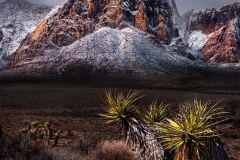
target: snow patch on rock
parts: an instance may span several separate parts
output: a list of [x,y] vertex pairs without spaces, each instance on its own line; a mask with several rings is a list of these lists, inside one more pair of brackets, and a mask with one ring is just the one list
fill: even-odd
[[33,32],[37,25],[40,20],[50,11],[50,7],[49,7],[45,5],[33,4],[24,0],[8,0],[8,1],[0,3],[0,29],[2,29],[3,33],[3,39],[0,43],[0,68],[4,67],[6,63],[5,61],[17,50],[20,44],[27,34]]
[[58,13],[58,10],[63,7],[63,4],[59,5],[55,5],[51,10],[46,16],[45,19],[48,19]]
[[[125,28],[121,30],[104,27],[91,34],[89,34],[79,40],[68,46],[58,48],[54,50],[46,51],[43,56],[35,57],[32,59],[26,59],[17,64],[16,69],[14,69],[10,72],[24,73],[27,72],[36,74],[46,72],[56,73],[60,75],[65,73],[70,68],[74,68],[74,72],[80,72],[82,67],[92,66],[91,71],[93,73],[103,69],[108,73],[120,73],[124,74],[129,73],[139,75],[152,75],[156,74],[158,75],[176,72],[183,72],[185,67],[194,64],[194,62],[184,57],[172,53],[168,45],[165,45],[161,47],[157,44],[152,43],[145,35],[142,35],[130,28]],[[22,66],[19,69],[18,66]]]
[[211,35],[210,33],[210,35],[206,35],[201,32],[203,31],[194,31],[188,35],[187,38],[187,43],[189,47],[190,48],[195,51],[200,51],[203,47],[207,41],[208,39]]

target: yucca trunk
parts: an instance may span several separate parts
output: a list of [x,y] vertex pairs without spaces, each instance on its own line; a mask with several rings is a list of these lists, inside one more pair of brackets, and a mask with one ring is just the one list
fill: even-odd
[[157,124],[157,131],[164,133],[160,137],[164,141],[163,146],[167,149],[175,150],[175,160],[229,160],[228,156],[224,149],[223,145],[220,140],[218,136],[219,136],[216,126],[226,120],[226,114],[221,107],[216,107],[218,103],[211,106],[210,107],[210,103],[202,103],[196,100],[192,103],[188,103],[180,109],[179,114],[171,119],[167,118],[165,122]]
[[155,137],[155,135],[150,129],[148,125],[147,125],[142,121],[138,118],[134,116],[133,116],[123,123],[125,124],[124,128],[126,137],[126,143],[128,144],[138,152],[141,157],[139,157],[139,159],[156,160],[168,160],[168,159],[164,154],[164,150]]
[[225,150],[224,151],[224,147],[222,143],[218,137],[214,139],[209,142],[207,142],[206,141],[205,146],[201,147],[201,153],[200,155],[202,160],[229,160],[229,158]]
[[188,144],[184,144],[186,145],[183,145],[177,149],[175,153],[176,153],[174,160],[200,160],[199,156],[198,151],[195,146],[192,146]]
[[118,126],[122,131],[123,129],[125,137],[127,144],[128,144],[135,149],[139,154],[140,155],[138,159],[157,160],[166,160],[164,153],[163,147],[159,144],[156,138],[154,133],[152,133],[148,125],[141,120],[140,118],[135,115],[135,112],[134,105],[142,96],[139,97],[138,94],[140,92],[133,91],[135,92],[129,92],[126,96],[121,93],[117,94],[112,94],[111,91],[110,92],[106,92],[106,98],[104,101],[106,104],[106,113],[104,114],[99,114],[104,117],[108,120],[108,123],[117,122],[118,122],[119,126]]

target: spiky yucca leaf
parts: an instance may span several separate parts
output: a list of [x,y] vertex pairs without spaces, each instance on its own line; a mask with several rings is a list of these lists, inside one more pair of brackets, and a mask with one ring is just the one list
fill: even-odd
[[156,101],[150,105],[148,110],[146,109],[142,112],[138,111],[138,113],[143,121],[148,124],[152,124],[151,125],[155,123],[155,122],[159,122],[163,121],[167,117],[169,113],[169,108],[168,110],[169,105],[164,105],[163,102],[161,103],[157,106],[157,101]]
[[[160,137],[163,140],[165,149],[176,150],[175,160],[184,159],[190,159],[194,160],[200,159],[200,154],[206,154],[201,151],[203,151],[202,147],[207,147],[205,144],[218,137],[218,131],[215,129],[218,124],[226,120],[225,116],[226,112],[223,112],[223,108],[216,107],[217,103],[211,106],[210,107],[210,103],[203,103],[200,101],[194,100],[194,102],[187,104],[181,108],[179,114],[171,119],[166,119],[165,123],[158,123],[156,127],[157,130],[162,133]],[[224,150],[220,152],[225,152]]]
[[136,91],[132,92],[130,91],[125,97],[122,93],[118,94],[112,94],[110,90],[110,92],[106,92],[106,98],[104,101],[107,107],[105,111],[107,113],[103,114],[99,114],[108,120],[108,123],[115,122],[119,122],[119,128],[124,130],[126,141],[129,145],[133,147],[139,152],[141,156],[147,157],[147,159],[159,160],[164,159],[164,155],[163,148],[158,143],[154,136],[147,125],[139,118],[135,115],[134,104],[142,97],[137,95],[140,93]]
[[109,92],[106,92],[106,98],[104,101],[107,106],[106,113],[107,114],[99,114],[104,117],[108,120],[109,124],[111,122],[116,122],[122,119],[126,119],[127,117],[131,117],[132,114],[134,110],[133,108],[134,104],[143,96],[138,96],[139,92],[135,91],[131,93],[131,90],[125,97],[122,93],[118,94],[115,94],[113,95],[110,90]]

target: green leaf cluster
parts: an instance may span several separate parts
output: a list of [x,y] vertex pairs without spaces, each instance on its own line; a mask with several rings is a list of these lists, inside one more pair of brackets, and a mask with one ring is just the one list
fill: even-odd
[[108,123],[113,122],[115,122],[121,120],[126,119],[131,117],[134,110],[133,108],[135,103],[143,96],[138,96],[139,92],[135,91],[131,92],[131,90],[125,97],[122,93],[118,94],[112,94],[111,90],[110,92],[106,92],[106,98],[104,101],[107,107],[108,108],[104,111],[107,113],[103,114],[99,114],[104,117],[108,120]]
[[166,149],[176,150],[176,154],[175,159],[180,159],[184,157],[187,157],[191,159],[199,159],[200,155],[205,153],[201,153],[201,147],[204,147],[206,143],[219,136],[218,130],[216,128],[218,124],[226,120],[225,116],[227,112],[223,112],[223,109],[219,107],[216,107],[218,103],[211,106],[210,103],[203,103],[195,99],[194,102],[186,104],[180,108],[179,114],[171,119],[167,118],[166,120],[161,123],[157,123],[156,130],[161,133],[160,139],[164,142],[163,145]]
[[[221,107],[217,107],[218,103],[212,105],[211,103],[206,103],[196,100],[190,103],[186,103],[182,106],[179,107],[179,111],[172,116],[170,115],[169,105],[165,105],[161,102],[158,106],[156,101],[151,104],[148,109],[144,109],[142,112],[138,111],[138,117],[135,113],[134,104],[143,96],[138,96],[139,92],[136,91],[132,92],[130,91],[125,97],[122,93],[118,94],[112,94],[111,91],[106,93],[106,98],[104,101],[106,105],[105,114],[100,114],[109,121],[107,123],[116,122],[120,122],[122,128],[125,132],[126,139],[129,139],[134,144],[138,143],[142,151],[150,153],[154,147],[155,150],[151,156],[156,157],[161,151],[160,157],[168,159],[165,154],[165,151],[171,150],[169,151],[174,154],[174,159],[177,160],[206,160],[214,159],[223,160],[229,159],[219,139],[219,133],[216,127],[221,123],[226,120],[226,114]],[[156,137],[158,138],[159,145],[154,144],[157,142]],[[165,149],[164,154],[163,152],[162,145]],[[150,127],[154,127],[153,131]],[[155,148],[160,147],[160,150]]]
[[158,105],[157,106],[157,101],[156,101],[150,105],[148,109],[144,109],[142,112],[138,111],[138,113],[141,118],[145,123],[153,125],[154,123],[163,121],[164,120],[168,117],[169,113],[169,105],[164,105],[163,102]]

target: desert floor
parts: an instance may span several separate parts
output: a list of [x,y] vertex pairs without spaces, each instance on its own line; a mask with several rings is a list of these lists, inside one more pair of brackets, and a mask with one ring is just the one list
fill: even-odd
[[27,78],[4,78],[0,80],[0,123],[3,128],[3,132],[6,134],[17,132],[22,128],[24,128],[23,121],[26,120],[32,121],[37,120],[41,122],[48,120],[52,122],[53,126],[63,132],[59,143],[57,147],[67,147],[72,144],[78,137],[83,137],[96,143],[104,140],[117,139],[122,136],[119,131],[111,124],[106,124],[105,120],[98,115],[104,112],[104,100],[105,91],[120,92],[127,93],[131,90],[136,90],[141,91],[140,94],[145,96],[136,104],[137,109],[145,108],[157,99],[159,102],[170,103],[173,111],[178,109],[179,104],[196,99],[206,102],[210,101],[214,103],[221,100],[219,105],[224,107],[226,111],[230,112],[229,120],[219,127],[222,132],[221,139],[228,153],[232,159],[240,160],[240,77],[236,76],[202,76],[196,75],[194,76],[164,76],[156,78],[104,78],[100,77],[76,78],[49,79]]

